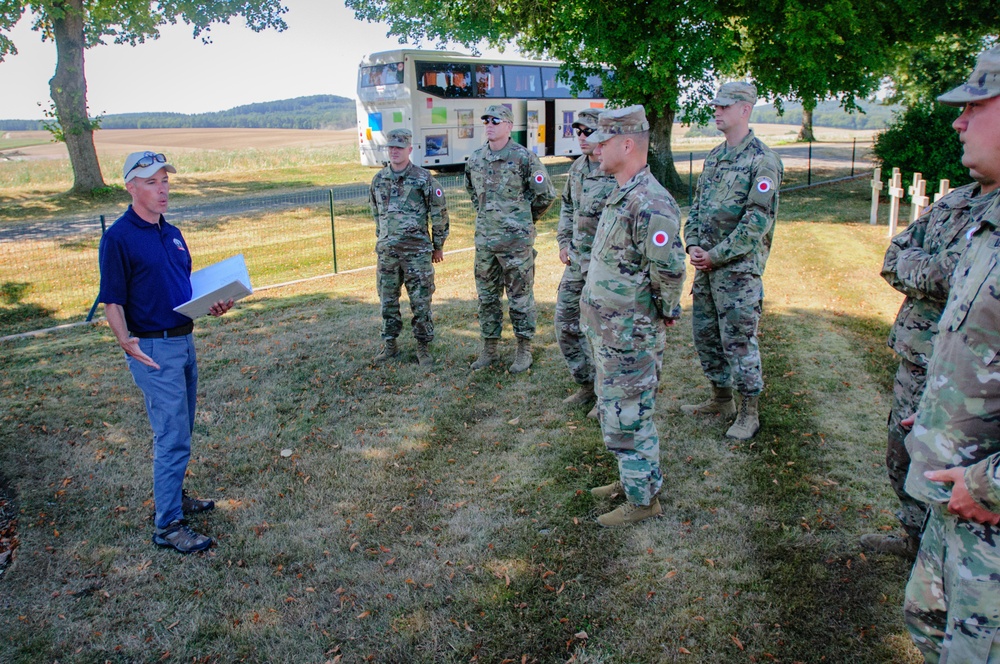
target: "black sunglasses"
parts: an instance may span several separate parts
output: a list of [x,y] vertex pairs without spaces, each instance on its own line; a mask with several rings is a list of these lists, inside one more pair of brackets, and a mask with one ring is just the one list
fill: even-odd
[[593,129],[582,127],[577,127],[576,132],[577,136],[589,137],[596,131]]
[[500,124],[505,121],[501,119],[496,117],[487,117],[482,119],[483,125],[491,124],[495,126]]
[[154,164],[155,163],[166,163],[167,160],[164,154],[161,153],[145,152],[143,156],[133,165],[125,175],[127,177],[130,173],[138,168],[145,168]]

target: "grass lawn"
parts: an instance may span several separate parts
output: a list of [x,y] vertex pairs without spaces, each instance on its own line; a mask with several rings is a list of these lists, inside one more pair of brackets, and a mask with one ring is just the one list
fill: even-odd
[[[683,322],[670,331],[657,410],[664,474],[664,517],[624,530],[600,530],[593,518],[612,506],[590,498],[587,488],[611,481],[617,471],[594,422],[559,403],[574,388],[553,337],[552,318],[560,268],[553,234],[540,235],[535,292],[540,314],[534,367],[518,377],[496,369],[469,376],[467,366],[479,347],[471,252],[451,254],[437,267],[435,372],[419,371],[407,330],[400,363],[371,368],[380,329],[372,270],[257,294],[221,320],[199,321],[200,403],[188,488],[217,500],[218,508],[193,524],[219,541],[211,552],[185,557],[152,546],[150,436],[141,399],[105,326],[0,344],[0,468],[17,495],[20,547],[0,583],[0,661],[505,662],[919,662],[901,621],[901,602],[909,567],[897,559],[861,555],[858,535],[894,527],[893,500],[882,465],[893,358],[883,344],[900,299],[878,276],[887,231],[867,225],[868,184],[862,181],[790,194],[784,199],[768,272],[761,337],[767,385],[759,436],[743,445],[725,439],[723,422],[684,418],[678,404],[707,393],[690,340],[689,297]],[[508,329],[500,351],[509,364],[514,346]]]

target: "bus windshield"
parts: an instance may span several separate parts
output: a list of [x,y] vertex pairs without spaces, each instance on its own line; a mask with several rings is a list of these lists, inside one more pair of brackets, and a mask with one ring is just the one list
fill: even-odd
[[362,88],[404,83],[404,64],[401,62],[379,65],[361,67],[360,78],[360,84]]

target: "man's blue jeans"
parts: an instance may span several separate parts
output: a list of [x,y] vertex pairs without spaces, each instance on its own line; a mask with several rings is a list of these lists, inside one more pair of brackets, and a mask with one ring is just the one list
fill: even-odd
[[126,358],[133,379],[143,393],[148,416],[153,432],[153,485],[155,505],[155,526],[163,529],[172,522],[182,518],[182,492],[183,482],[190,455],[192,434],[196,409],[197,371],[195,348],[192,333],[184,336],[164,339],[139,339],[140,349],[161,367],[158,371],[130,357]]

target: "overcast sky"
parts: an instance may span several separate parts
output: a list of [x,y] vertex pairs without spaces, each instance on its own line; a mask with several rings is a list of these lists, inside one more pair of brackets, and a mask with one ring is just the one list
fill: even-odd
[[[160,39],[136,46],[110,45],[91,48],[85,53],[90,114],[165,111],[189,113],[218,111],[244,104],[318,94],[334,94],[355,99],[357,67],[364,54],[400,48],[397,39],[386,37],[387,26],[357,21],[352,12],[338,2],[325,0],[285,0],[287,31],[278,33],[271,29],[257,34],[246,28],[241,19],[213,27],[210,46],[192,37],[192,28],[181,24],[162,27]],[[41,41],[40,34],[32,31],[30,18],[24,17],[10,34],[19,52],[0,63],[0,119],[41,119],[39,103],[48,108],[48,82],[54,72],[56,57],[55,44]]]

